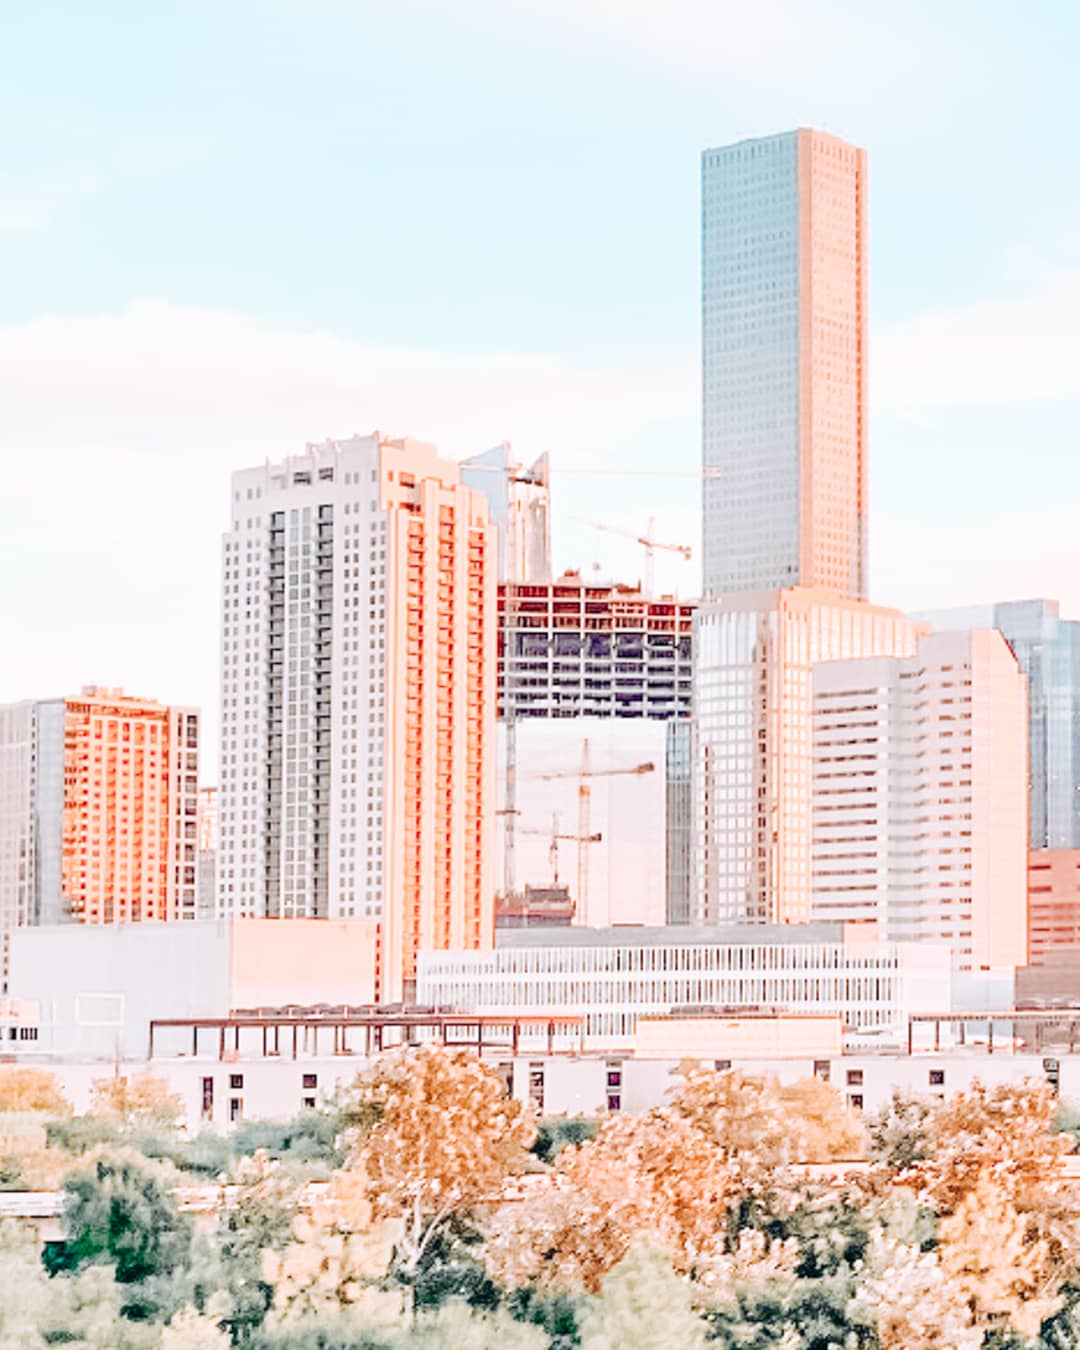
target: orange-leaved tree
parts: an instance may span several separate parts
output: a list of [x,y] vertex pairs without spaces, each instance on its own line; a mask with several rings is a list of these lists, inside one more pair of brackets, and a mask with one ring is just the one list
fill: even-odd
[[63,1094],[55,1075],[44,1070],[32,1067],[13,1067],[0,1069],[0,1112],[32,1112],[57,1117],[70,1116],[72,1107]]
[[485,1201],[498,1199],[507,1180],[527,1167],[532,1160],[528,1150],[537,1133],[531,1115],[521,1103],[508,1096],[503,1080],[469,1052],[432,1043],[416,1048],[403,1048],[384,1055],[358,1078],[349,1095],[350,1114],[367,1123],[351,1142],[350,1161],[365,1171],[375,1218],[401,1221],[394,1259],[398,1270],[413,1275],[432,1240],[454,1215],[464,1215]]
[[179,1095],[170,1093],[166,1082],[148,1069],[129,1075],[118,1071],[111,1077],[93,1081],[90,1113],[100,1119],[124,1129],[172,1129],[178,1126],[184,1114],[183,1101]]
[[723,1227],[733,1192],[733,1177],[719,1150],[690,1122],[661,1109],[640,1117],[618,1116],[606,1120],[594,1139],[562,1149],[549,1173],[531,1179],[524,1197],[496,1209],[488,1228],[484,1259],[492,1276],[509,1287],[532,1283],[554,1289],[582,1288],[595,1294],[607,1274],[639,1243],[658,1245],[669,1252],[678,1271],[689,1273],[711,1258],[717,1243],[723,1243]]

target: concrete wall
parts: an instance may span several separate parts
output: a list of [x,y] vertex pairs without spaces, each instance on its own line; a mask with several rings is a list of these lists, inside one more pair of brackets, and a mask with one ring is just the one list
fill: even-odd
[[636,1024],[634,1058],[667,1060],[689,1058],[709,1059],[743,1057],[771,1059],[798,1057],[827,1058],[841,1054],[843,1049],[843,1025],[838,1014],[824,1014],[820,1016],[787,1017],[783,1016],[733,1018],[685,1017],[640,1018]]
[[[319,1102],[338,1087],[349,1084],[366,1065],[363,1056],[301,1055],[296,1058],[242,1058],[228,1062],[209,1055],[156,1058],[148,1067],[182,1098],[190,1129],[229,1127],[235,1101],[239,1119],[291,1117],[313,1099]],[[639,1113],[664,1104],[681,1083],[679,1060],[638,1060],[608,1056],[534,1056],[509,1059],[492,1056],[490,1066],[509,1073],[515,1098],[527,1103],[533,1095],[534,1077],[542,1083],[544,1115],[596,1115],[602,1113],[611,1094],[617,1095],[622,1112]],[[1042,1081],[1046,1076],[1042,1056],[1004,1053],[991,1055],[970,1051],[895,1055],[849,1055],[828,1059],[829,1080],[853,1107],[870,1114],[886,1103],[895,1088],[931,1096],[967,1089],[976,1078],[988,1084]],[[93,1082],[114,1073],[115,1065],[84,1061],[42,1064],[56,1077],[78,1113],[88,1109]],[[797,1057],[781,1060],[734,1058],[732,1066],[747,1073],[776,1077],[784,1085],[812,1076],[814,1060]],[[1080,1102],[1080,1055],[1057,1054],[1051,1056],[1059,1065],[1061,1097]],[[213,1110],[205,1117],[202,1112],[204,1079],[213,1083]],[[136,1073],[148,1066],[141,1060],[120,1065],[120,1072]],[[619,1086],[612,1088],[609,1078],[614,1072]]]
[[316,1003],[368,1003],[374,996],[374,922],[250,919],[101,926],[74,924],[18,929],[11,937],[11,995],[39,1000],[42,1020],[35,1052],[77,1058],[136,1058],[147,1054],[150,1019],[222,1016],[237,1008]]

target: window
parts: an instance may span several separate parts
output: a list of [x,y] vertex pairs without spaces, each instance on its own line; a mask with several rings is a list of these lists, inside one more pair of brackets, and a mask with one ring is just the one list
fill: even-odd
[[813,1067],[813,1075],[825,1082],[829,1082],[831,1075],[831,1065],[829,1060],[815,1060]]
[[234,1123],[242,1119],[243,1112],[242,1101],[238,1098],[231,1098],[229,1104],[229,1120]]
[[201,1115],[204,1120],[212,1119],[214,1106],[214,1077],[203,1077],[202,1082],[202,1096]]
[[714,1068],[716,1072],[725,1072],[731,1070],[732,1066],[732,1061],[729,1059],[718,1059],[714,1061]]
[[850,1094],[849,1099],[850,1107],[855,1110],[862,1110],[864,1102],[863,1094]]
[[317,1088],[317,1074],[313,1073],[303,1073],[302,1086],[305,1091],[314,1090]]
[[847,1070],[846,1080],[848,1086],[863,1086],[863,1070]]
[[945,1083],[945,1074],[944,1070],[936,1069],[929,1070],[929,1086],[934,1087],[943,1087]]
[[316,1101],[315,1097],[311,1096],[306,1096],[302,1098],[302,1105],[303,1109],[315,1109]]
[[242,1091],[244,1087],[244,1079],[242,1074],[230,1074],[230,1089],[236,1091]]

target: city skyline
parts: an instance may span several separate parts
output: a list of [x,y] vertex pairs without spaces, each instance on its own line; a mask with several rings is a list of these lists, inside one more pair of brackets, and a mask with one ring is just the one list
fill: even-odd
[[[697,156],[703,147],[797,125],[818,125],[871,151],[871,596],[907,609],[1048,595],[1080,614],[1068,543],[1080,518],[1080,475],[1069,452],[1076,388],[1076,186],[1051,167],[1067,140],[1072,89],[1060,71],[1078,16],[1058,11],[1063,40],[1048,50],[1017,20],[911,6],[884,37],[872,17],[811,24],[784,5],[747,16],[676,6],[662,34],[640,9],[578,8],[580,54],[566,53],[567,11],[486,21],[483,49],[450,73],[445,51],[465,46],[427,6],[422,24],[330,10],[298,31],[290,17],[251,23],[231,14],[196,89],[166,60],[150,86],[129,56],[165,19],[144,14],[114,52],[92,31],[50,58],[65,96],[44,112],[25,59],[4,83],[6,122],[25,131],[0,190],[7,269],[0,311],[0,381],[9,472],[1,522],[5,563],[28,580],[5,593],[0,618],[27,654],[0,672],[0,699],[35,697],[95,680],[202,706],[213,756],[217,506],[232,467],[292,453],[304,441],[373,427],[430,438],[457,458],[509,439],[522,462],[552,452],[556,568],[575,563],[631,580],[642,571],[639,549],[574,523],[603,487],[605,519],[640,530],[651,513],[664,537],[697,543]],[[378,55],[381,82],[327,81],[348,50]],[[684,477],[594,479],[572,472],[586,465],[654,467],[658,459]],[[30,56],[47,41],[38,15],[21,15],[8,52]],[[659,579],[693,595],[696,567],[663,557]],[[433,232],[421,207],[431,191],[450,204]],[[985,94],[998,85],[1016,94],[1017,117]],[[134,100],[145,112],[137,133],[116,115]],[[489,101],[503,89],[504,127],[492,134]],[[384,203],[377,212],[348,210],[355,191]],[[318,87],[335,89],[331,140]],[[293,49],[303,52],[303,78],[285,81]],[[467,77],[473,60],[485,68],[484,93]],[[389,96],[406,68],[411,99]],[[329,194],[341,211],[309,210]],[[178,55],[191,38],[169,31]],[[268,76],[285,103],[265,97]],[[1025,473],[1009,472],[1021,447]]]

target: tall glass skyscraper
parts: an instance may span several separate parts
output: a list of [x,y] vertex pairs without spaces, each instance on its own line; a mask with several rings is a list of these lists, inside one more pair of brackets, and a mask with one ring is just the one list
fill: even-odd
[[920,615],[935,628],[947,630],[989,626],[1001,631],[1028,680],[1030,768],[1030,848],[1035,849],[1080,848],[1080,622],[1061,619],[1058,602],[1044,598],[930,612]]
[[709,596],[808,584],[859,599],[866,595],[866,152],[819,131],[801,130],[705,151],[702,158],[703,529],[704,589]]

